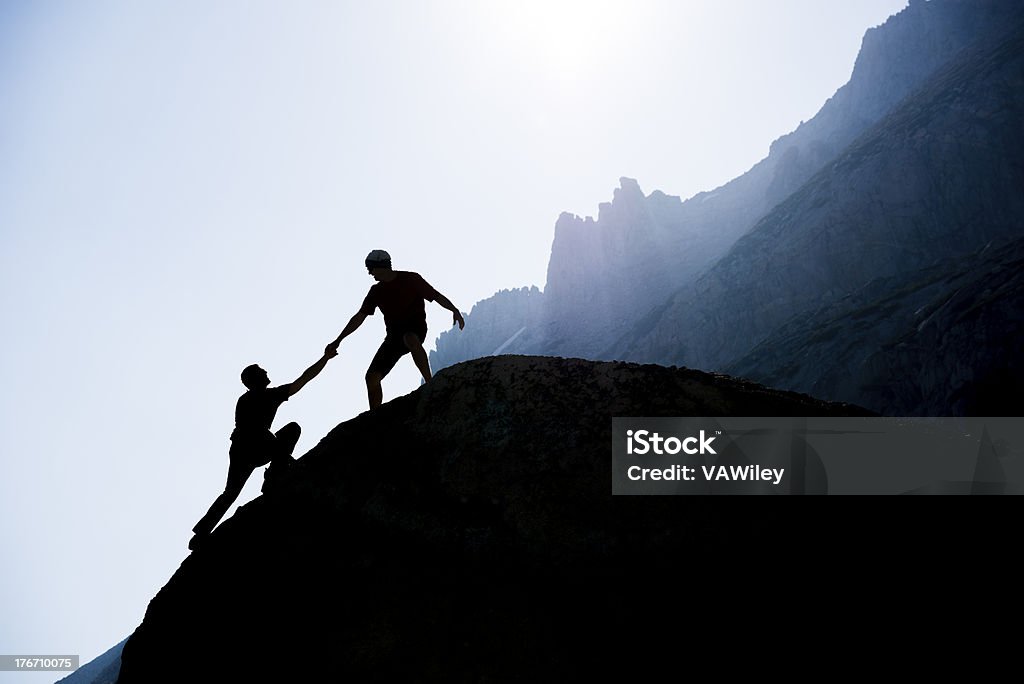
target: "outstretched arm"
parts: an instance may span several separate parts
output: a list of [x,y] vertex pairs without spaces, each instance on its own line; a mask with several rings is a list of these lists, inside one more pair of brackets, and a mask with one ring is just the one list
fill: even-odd
[[453,305],[450,300],[438,292],[435,301],[440,305],[453,313],[453,325],[457,323],[461,331],[464,327],[465,323],[462,315],[458,308]]
[[360,310],[353,316],[348,323],[335,340],[330,343],[325,351],[330,350],[336,351],[342,340],[356,330],[368,316]]
[[321,358],[302,373],[299,378],[289,384],[289,396],[294,395],[323,370],[329,359],[337,355],[337,350],[329,347]]

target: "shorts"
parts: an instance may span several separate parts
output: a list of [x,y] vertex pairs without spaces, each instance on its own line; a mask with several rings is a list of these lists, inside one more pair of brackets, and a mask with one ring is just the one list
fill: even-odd
[[233,433],[229,456],[231,462],[239,467],[249,468],[250,472],[256,468],[265,465],[278,458],[290,457],[301,434],[301,428],[296,422],[290,422],[275,433],[270,430],[239,434]]
[[[393,334],[389,332],[373,358],[367,371],[377,373],[384,377],[390,372],[401,357],[409,352],[403,340],[405,332]],[[413,330],[407,331],[416,335],[422,345],[425,340],[427,331],[425,327],[420,330]]]

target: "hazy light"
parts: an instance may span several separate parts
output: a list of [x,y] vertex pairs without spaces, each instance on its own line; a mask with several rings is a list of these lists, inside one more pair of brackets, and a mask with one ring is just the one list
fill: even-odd
[[[770,142],[808,118],[848,79],[864,31],[903,7],[903,0],[758,2],[297,2],[0,2],[0,306],[5,332],[0,372],[0,558],[5,569],[0,597],[6,616],[0,634],[6,652],[79,652],[86,661],[126,636],[140,621],[147,603],[185,556],[189,530],[223,486],[239,370],[258,361],[278,383],[294,379],[342,328],[370,285],[361,260],[374,247],[391,251],[397,268],[417,270],[464,311],[501,288],[544,284],[554,222],[562,210],[594,215],[623,175],[636,177],[644,190],[688,196],[736,177],[767,154]],[[281,408],[278,424],[297,419],[303,426],[302,454],[333,426],[366,407],[362,375],[384,332],[378,315],[346,341],[323,375]],[[385,399],[414,390],[419,376],[406,360],[384,382]],[[430,308],[428,348],[452,318],[437,306]],[[239,503],[259,494],[254,477]]]

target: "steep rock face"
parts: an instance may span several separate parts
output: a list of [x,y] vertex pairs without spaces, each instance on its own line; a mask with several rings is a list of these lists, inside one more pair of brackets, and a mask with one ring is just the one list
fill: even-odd
[[[850,80],[829,99],[815,117],[773,143],[768,156],[744,175],[713,191],[700,193],[687,201],[656,191],[645,197],[636,181],[623,177],[611,203],[601,204],[597,221],[564,213],[557,221],[544,294],[544,312],[540,333],[520,345],[519,352],[607,359],[624,357],[673,364],[680,358],[674,349],[661,357],[645,344],[635,345],[639,330],[649,330],[669,305],[673,293],[693,283],[763,216],[836,158],[847,145],[882,118],[978,36],[1011,21],[1018,4],[1010,0],[935,0],[913,3],[879,27],[867,31]],[[467,329],[456,354],[446,351],[455,338],[438,341],[439,358],[470,358],[490,353],[491,339],[477,339],[474,331]]]
[[1019,390],[1024,380],[1024,238],[1001,247],[991,243],[975,255],[938,264],[912,274],[874,282],[828,307],[792,319],[747,355],[729,367],[729,371],[776,387],[804,391],[871,406],[885,413],[913,415],[1022,415],[1024,402]]
[[862,132],[882,119],[902,100],[924,84],[938,70],[974,41],[1013,20],[1017,7],[1012,0],[939,0],[931,2],[913,2],[882,25],[866,31],[850,80],[829,99],[814,118],[802,124],[792,133],[781,137],[772,144],[771,153],[791,156],[786,165],[802,169],[803,173],[783,173],[773,181],[773,194],[778,202],[794,191],[830,158],[836,155]]
[[638,183],[634,179],[622,178],[611,203],[601,203],[597,222],[563,213],[556,224],[552,255],[548,268],[543,324],[544,339],[540,351],[556,355],[569,354],[596,358],[607,345],[606,340],[622,334],[633,317],[636,303],[647,302],[657,296],[659,287],[675,270],[670,255],[661,248],[672,225],[652,212]]
[[[678,583],[680,569],[693,567],[695,577],[707,577],[742,553],[779,557],[790,549],[819,549],[831,539],[847,544],[846,527],[830,529],[835,538],[811,532],[802,509],[778,506],[713,505],[701,497],[612,497],[611,492],[611,417],[637,415],[865,415],[865,411],[690,370],[556,358],[499,356],[448,367],[419,390],[338,426],[296,464],[289,483],[245,506],[215,531],[207,545],[189,557],[154,599],[122,654],[121,683],[197,680],[197,662],[182,653],[208,653],[201,670],[203,681],[323,681],[354,680],[534,681],[603,671],[608,661],[593,656],[622,638],[622,626],[641,616],[663,614],[664,603],[638,601],[635,593],[649,582]],[[758,564],[759,578],[771,571]]]
[[[659,360],[705,368],[723,368],[737,362],[791,319],[831,306],[875,282],[887,281],[891,295],[922,277],[918,272],[941,263],[985,268],[971,257],[991,242],[995,250],[1024,233],[1024,198],[1018,189],[1024,186],[1024,131],[1019,124],[1024,114],[1024,13],[1019,12],[1008,33],[986,37],[941,71],[931,82],[843,152],[841,156],[770,213],[692,286],[679,291],[653,324],[623,346],[622,358]],[[904,402],[868,404],[878,410],[916,413],[919,408]],[[778,368],[735,365],[760,377],[777,377]],[[870,335],[848,340],[849,344],[871,345]]]

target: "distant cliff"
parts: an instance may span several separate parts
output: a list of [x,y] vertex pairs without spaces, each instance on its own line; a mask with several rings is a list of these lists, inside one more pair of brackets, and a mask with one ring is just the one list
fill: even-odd
[[[1017,240],[1024,235],[1024,126],[1024,20],[1006,32],[995,32],[964,52],[851,145],[841,155],[770,212],[693,285],[678,290],[650,329],[641,331],[618,349],[620,358],[660,360],[704,368],[726,368],[786,387],[862,403],[886,413],[963,412],[971,405],[954,398],[974,392],[969,386],[999,370],[1008,389],[1023,379],[1021,338],[957,337],[950,329],[937,332],[943,348],[881,360],[880,352],[900,339],[907,340],[926,323],[962,324],[927,314],[970,289],[979,296],[960,305],[985,314],[993,330],[1015,331],[1024,323],[1024,301],[1010,281],[1001,299],[986,298],[976,284],[990,282],[1000,269],[1019,260]],[[885,391],[877,385],[901,384],[901,391]],[[884,311],[883,321],[866,310]]]
[[909,274],[881,279],[825,307],[794,316],[742,358],[728,366],[729,372],[780,387],[796,388],[822,395],[884,408],[907,415],[933,415],[1018,416],[1024,414],[1024,373],[1022,341],[1024,337],[1024,238],[1005,245],[988,244],[976,253],[950,259]]
[[[547,681],[606,671],[605,647],[630,637],[621,630],[643,615],[664,616],[664,600],[639,600],[663,585],[676,594],[682,571],[704,579],[739,556],[777,559],[796,552],[817,554],[834,542],[848,549],[849,533],[865,527],[832,521],[826,533],[812,532],[802,507],[713,502],[710,497],[611,496],[612,416],[813,416],[866,415],[865,411],[707,373],[653,366],[538,357],[500,356],[448,367],[420,389],[338,426],[297,463],[289,484],[242,507],[214,532],[208,544],[187,558],[149,605],[144,620],[123,648],[120,682],[205,681]],[[759,578],[770,576],[771,568],[758,567]]]
[[[464,360],[496,354],[519,354],[538,345],[543,302],[543,294],[535,286],[511,290],[502,290],[486,300],[477,303],[466,317],[472,324],[468,335],[465,330],[449,330],[441,333],[437,345],[437,351],[430,352],[430,364],[433,369],[438,370]],[[478,349],[486,349],[483,354]]]
[[[924,276],[916,271],[1001,246],[1022,235],[1020,109],[1020,45],[1016,37],[1024,8],[1012,0],[935,0],[914,3],[865,35],[851,78],[812,119],[772,144],[768,157],[732,182],[684,201],[657,191],[646,197],[635,180],[623,178],[611,203],[601,204],[597,220],[564,214],[557,220],[539,322],[532,311],[529,327],[511,310],[489,312],[512,331],[527,327],[532,335],[517,347],[520,352],[687,365],[707,369],[725,369],[828,397],[852,400],[891,413],[960,412],[975,404],[955,399],[989,371],[958,370],[960,389],[941,393],[949,402],[906,385],[907,378],[929,376],[927,355],[904,355],[901,365],[877,356],[883,341],[847,326],[843,340],[860,357],[884,365],[905,388],[891,393],[870,388],[889,380],[855,363],[840,382],[836,369],[803,363],[799,372],[786,371],[819,335],[812,312],[826,306],[834,318],[838,301],[867,306],[866,291],[887,298]],[[448,338],[439,340],[437,360],[445,363],[493,353],[490,338],[474,336],[472,318],[456,351]],[[768,351],[773,336],[786,334],[791,348]],[[998,369],[1011,362],[992,358],[981,365]],[[831,350],[822,347],[806,358],[831,358]],[[946,362],[957,355],[949,339],[945,347]],[[1013,318],[1016,304],[998,309]],[[956,364],[970,362],[967,349]],[[901,327],[893,339],[911,331]]]

